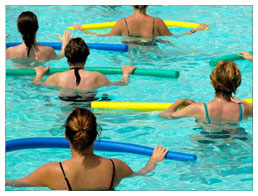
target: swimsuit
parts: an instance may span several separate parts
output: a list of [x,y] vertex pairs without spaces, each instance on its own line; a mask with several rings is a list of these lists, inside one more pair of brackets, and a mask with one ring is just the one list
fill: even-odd
[[[130,34],[128,26],[126,19],[125,17],[124,19],[125,23],[127,28],[128,36],[135,36],[135,34]],[[155,17],[153,20],[153,29],[152,34],[154,37],[155,23]]]
[[[204,105],[206,116],[206,118],[209,124],[211,123],[208,112],[207,103],[203,103]],[[241,103],[238,103],[239,107],[240,107],[240,111],[239,120],[237,121],[241,121],[242,119],[242,107]]]
[[[69,181],[66,176],[61,162],[59,162],[60,167],[64,176],[64,178],[67,184],[69,192],[70,191],[72,191],[72,188],[69,182]],[[110,186],[108,190],[114,190],[113,185],[115,174],[115,167],[114,163],[112,159],[108,159],[112,162],[113,170],[112,178]]]
[[156,39],[154,38],[155,22],[155,17],[153,20],[153,24],[152,37],[145,37],[138,35],[134,34],[130,34],[128,26],[126,19],[125,17],[124,20],[126,25],[128,36],[128,38],[124,38],[122,41],[123,43],[128,44],[146,45],[154,45],[152,46],[156,45]]

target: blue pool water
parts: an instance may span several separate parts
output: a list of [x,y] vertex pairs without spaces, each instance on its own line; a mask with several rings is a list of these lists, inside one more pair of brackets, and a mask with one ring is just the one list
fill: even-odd
[[[129,46],[129,51],[125,53],[107,51],[91,50],[86,66],[96,66],[119,67],[126,64],[131,64],[143,69],[171,69],[180,71],[180,77],[176,79],[159,78],[143,76],[131,76],[129,85],[124,87],[103,87],[98,90],[98,96],[106,92],[113,101],[138,102],[174,102],[179,98],[185,97],[204,102],[213,99],[214,95],[213,89],[209,82],[209,76],[213,68],[209,66],[209,60],[223,55],[252,50],[252,6],[150,6],[147,11],[150,15],[159,17],[165,20],[170,20],[209,24],[211,30],[198,32],[189,36],[176,38],[162,37],[162,39],[170,41],[174,46],[165,45],[160,43],[156,46]],[[239,123],[243,131],[236,133],[236,137],[216,140],[215,144],[207,144],[196,142],[204,137],[199,126],[194,119],[188,118],[170,121],[159,118],[157,112],[113,111],[108,110],[94,109],[98,122],[103,128],[101,139],[105,140],[132,143],[153,147],[160,144],[173,151],[196,154],[199,159],[195,162],[183,162],[168,160],[159,163],[155,170],[147,176],[124,179],[115,190],[253,190],[253,134],[252,117]],[[22,77],[6,77],[6,140],[28,137],[57,137],[64,136],[62,126],[67,116],[76,106],[85,107],[83,103],[79,104],[66,103],[59,100],[57,90],[52,87],[36,86],[32,84],[33,77],[29,76]],[[6,6],[6,31],[11,35],[7,38],[7,42],[16,42],[21,41],[21,37],[17,30],[16,21],[19,14],[23,11],[31,10],[37,15],[39,23],[39,30],[37,34],[37,41],[59,42],[56,33],[62,34],[66,27],[75,24],[115,21],[132,13],[132,6]],[[48,162],[59,161],[70,158],[69,150],[59,149],[34,149],[17,151],[6,153],[6,179],[16,179],[27,175],[38,167]],[[237,97],[241,99],[253,97],[252,88],[252,64],[247,61],[237,61],[242,74],[242,83],[237,92]],[[143,167],[149,158],[141,155],[95,151],[98,155],[117,158],[127,163],[132,169],[137,170]],[[75,31],[73,37],[83,37],[87,43],[121,43],[121,37],[98,37],[88,35]],[[52,67],[68,67],[65,58],[44,63]],[[22,188],[6,187],[6,190],[50,190],[47,188]],[[178,28],[170,28],[174,34],[186,32],[190,29]],[[12,61],[8,60],[6,64],[6,68],[18,68]],[[108,75],[109,80],[120,80],[121,75]],[[108,32],[107,28],[96,32],[103,33]],[[245,140],[236,138],[245,136]]]

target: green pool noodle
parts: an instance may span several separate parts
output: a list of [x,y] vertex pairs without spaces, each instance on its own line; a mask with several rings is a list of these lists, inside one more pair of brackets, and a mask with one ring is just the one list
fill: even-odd
[[[179,73],[178,71],[172,70],[168,70],[148,69],[141,69],[137,68],[132,74],[136,75],[149,76],[161,77],[170,78],[178,78],[180,74]],[[36,73],[34,69],[6,69],[6,76],[35,76]],[[105,74],[122,74],[122,72],[121,68],[117,68],[97,67],[86,67],[85,69],[89,71],[96,71]],[[48,71],[47,75],[55,74],[54,73],[58,72],[62,72],[68,70],[68,68],[50,68],[49,73]]]
[[[239,56],[236,54],[230,54],[232,55],[227,55],[216,58],[210,60],[209,64],[211,65],[209,66],[214,66],[212,67],[216,66],[219,61],[227,60],[228,61],[243,60],[247,60],[243,58],[244,57]],[[252,54],[254,53],[250,52],[248,52]]]

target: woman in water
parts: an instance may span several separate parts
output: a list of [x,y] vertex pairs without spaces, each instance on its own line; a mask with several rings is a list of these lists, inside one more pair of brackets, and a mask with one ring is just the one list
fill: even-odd
[[83,29],[81,25],[73,25],[74,28],[87,34],[102,36],[129,36],[128,38],[123,40],[123,42],[130,42],[135,40],[140,37],[144,38],[146,39],[140,39],[144,42],[148,42],[154,38],[152,37],[161,36],[180,36],[187,35],[197,32],[195,31],[204,30],[209,25],[205,24],[201,24],[197,27],[194,29],[190,30],[190,31],[179,35],[175,35],[172,33],[170,31],[165,24],[163,20],[158,17],[153,17],[146,14],[147,5],[134,5],[133,8],[134,12],[133,15],[126,18],[123,18],[119,19],[115,25],[109,33],[104,35],[99,34],[90,32],[84,29]]
[[104,157],[98,156],[94,154],[94,145],[93,145],[98,134],[98,127],[95,116],[90,110],[77,108],[69,115],[65,123],[65,136],[70,144],[70,147],[72,158],[61,162],[52,162],[44,165],[25,177],[17,180],[6,180],[6,186],[17,186],[21,187],[28,186],[43,186],[58,190],[113,190],[120,182],[124,178],[139,175],[143,175],[153,170],[158,162],[162,161],[168,152],[169,151],[161,146],[159,147],[156,146],[151,157],[143,169],[135,172],[125,163],[118,159],[109,159]]
[[23,43],[19,45],[13,47],[9,47],[6,51],[6,59],[29,58],[31,58],[41,62],[46,61],[53,59],[64,56],[64,49],[67,44],[71,38],[71,32],[69,31],[64,33],[62,37],[58,34],[57,35],[61,42],[62,42],[62,46],[61,51],[59,55],[57,55],[52,47],[47,46],[43,46],[41,45],[36,42],[36,34],[38,29],[38,25],[37,16],[33,13],[29,11],[26,11],[21,13],[18,18],[17,23],[18,30],[21,34],[23,39]]
[[[191,99],[182,98],[177,100],[176,102],[167,109],[160,113],[159,116],[160,117],[168,119],[174,119],[186,117],[204,118],[207,123],[211,123],[218,119],[238,122],[244,119],[253,115],[253,110],[252,105],[242,100],[240,100],[232,96],[232,93],[236,93],[237,88],[241,85],[241,74],[239,69],[234,62],[226,61],[220,61],[217,65],[212,72],[210,76],[211,83],[215,90],[215,98],[212,100],[206,103],[199,102],[197,103]],[[182,109],[177,111],[180,106],[187,106]]]
[[[69,64],[70,68],[69,70],[52,74],[43,83],[41,80],[44,75],[49,71],[49,67],[39,66],[35,67],[36,73],[33,83],[36,84],[42,84],[50,86],[54,86],[64,88],[62,94],[59,98],[65,101],[87,101],[89,97],[91,97],[95,94],[87,93],[102,86],[114,85],[119,86],[124,86],[128,84],[130,75],[136,68],[136,67],[130,65],[122,66],[122,76],[121,80],[116,82],[112,82],[103,74],[99,72],[91,71],[84,70],[84,68],[87,58],[90,53],[90,51],[83,39],[79,38],[75,38],[71,39],[65,48],[65,55]],[[73,89],[73,91],[66,91],[69,89]]]

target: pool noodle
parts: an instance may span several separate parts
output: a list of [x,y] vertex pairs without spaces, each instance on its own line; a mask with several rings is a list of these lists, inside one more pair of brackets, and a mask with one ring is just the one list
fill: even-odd
[[[99,23],[85,24],[81,25],[83,29],[100,29],[113,28],[116,23],[117,22],[105,22],[103,23]],[[169,21],[165,20],[164,23],[169,27],[179,27],[192,28],[196,28],[199,24],[187,22],[175,21]],[[74,30],[74,27],[72,26],[68,27],[67,28],[67,29]],[[206,29],[209,29],[209,27],[206,27]]]
[[[227,55],[216,58],[210,60],[210,63],[209,61],[210,66],[214,66],[212,67],[216,66],[219,61],[225,61],[223,60],[230,61],[243,60],[247,60],[241,56],[239,56],[236,54],[229,54],[231,55]],[[251,53],[252,55],[252,52],[248,52]]]
[[[6,142],[6,152],[10,152],[12,151],[25,149],[42,148],[70,148],[69,143],[65,138],[55,137],[37,137],[35,138],[26,138],[10,140]],[[153,152],[154,149],[149,147],[142,146],[134,144],[117,142],[108,141],[100,140],[96,140],[94,144],[94,149],[97,150],[104,151],[119,152],[123,152],[132,153],[151,156]],[[197,160],[197,155],[169,151],[166,156],[165,159],[170,159],[182,161],[193,161]]]
[[[128,50],[128,45],[122,44],[113,44],[95,43],[87,43],[87,44],[90,49],[105,50],[114,51],[127,52]],[[62,44],[63,43],[55,42],[38,42],[38,44],[45,46],[49,46],[56,50],[61,50]],[[12,43],[6,43],[6,48],[19,45],[20,44],[22,43],[18,42],[14,42]]]
[[[143,69],[137,68],[132,74],[136,75],[151,76],[159,77],[174,78],[178,78],[179,76],[180,75],[178,71],[173,70],[169,70],[149,69]],[[120,67],[119,68],[115,67],[85,67],[86,70],[91,71],[96,71],[105,74],[122,74],[122,71]],[[26,76],[33,75],[33,77],[36,73],[34,69],[6,69],[6,76]],[[61,72],[68,70],[68,68],[50,68],[49,72],[47,73],[50,75],[54,73]]]
[[[166,109],[172,105],[174,103],[159,103],[141,102],[112,102],[96,101],[92,101],[91,104],[91,108],[106,109],[122,109],[126,110],[145,111],[161,111]],[[242,99],[245,101],[251,104],[252,104],[253,100],[252,98],[250,99]],[[179,109],[181,109],[186,106],[180,106]]]

